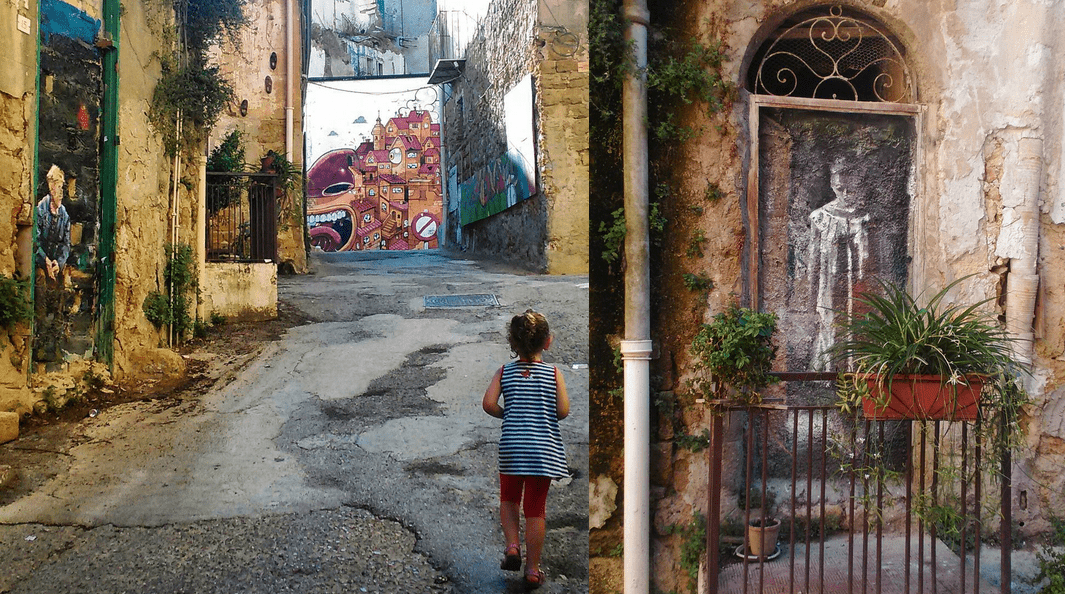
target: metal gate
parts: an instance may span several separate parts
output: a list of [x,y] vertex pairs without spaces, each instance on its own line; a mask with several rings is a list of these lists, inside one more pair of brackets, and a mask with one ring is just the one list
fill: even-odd
[[[720,521],[707,521],[707,583],[710,594],[797,593],[1010,593],[1011,507],[1010,453],[987,451],[985,431],[1001,419],[972,422],[918,421],[870,421],[844,414],[835,406],[791,406],[769,402],[754,407],[717,403],[711,430],[708,518]],[[741,521],[744,529],[754,521],[769,526],[779,519],[777,545],[759,556],[748,550],[749,537],[727,533]],[[997,562],[1001,584],[992,585],[982,577],[981,566]],[[828,379],[835,374],[781,374],[803,379]],[[723,463],[730,463],[727,480],[723,480]],[[990,560],[991,544],[1002,551]],[[724,494],[736,495],[735,506]]]
[[276,201],[280,191],[277,176],[271,173],[231,173],[207,172],[206,260],[210,262],[277,262],[277,228]]

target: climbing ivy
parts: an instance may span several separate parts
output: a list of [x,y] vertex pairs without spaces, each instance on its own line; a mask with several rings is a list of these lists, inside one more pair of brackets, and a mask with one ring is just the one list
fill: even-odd
[[167,262],[164,271],[164,286],[162,291],[154,290],[149,293],[142,305],[146,318],[158,329],[168,325],[176,341],[181,343],[193,327],[192,306],[196,297],[198,282],[193,258],[194,254],[191,246],[187,244],[167,245],[165,251]]
[[237,45],[237,32],[248,23],[243,11],[247,0],[174,0],[171,5],[175,15],[176,29],[164,31],[164,38],[172,47],[172,51],[157,54],[162,68],[162,75],[153,92],[148,115],[153,128],[163,137],[168,154],[174,155],[179,151],[192,155],[196,152],[211,130],[224,108],[235,97],[232,83],[222,76],[218,66],[210,64],[210,49],[225,40]]

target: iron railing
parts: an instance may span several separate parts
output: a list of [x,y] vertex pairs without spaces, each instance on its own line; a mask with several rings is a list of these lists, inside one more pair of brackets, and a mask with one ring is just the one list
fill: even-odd
[[277,175],[264,173],[223,173],[207,172],[206,260],[210,262],[275,262],[277,258],[277,197],[280,190]]
[[[1009,452],[989,451],[984,427],[999,420],[968,422],[924,421],[871,421],[841,413],[837,406],[793,406],[768,401],[758,405],[715,404],[710,439],[706,574],[709,594],[786,593],[915,594],[1010,592],[1011,484]],[[723,536],[722,527],[772,518],[780,519],[779,546],[759,557],[750,554],[744,536]],[[1001,549],[998,587],[991,586],[981,573],[982,553],[989,535]],[[836,374],[781,374],[824,381]],[[731,460],[729,485],[723,482],[722,461]],[[738,496],[735,508],[722,499],[725,493]]]

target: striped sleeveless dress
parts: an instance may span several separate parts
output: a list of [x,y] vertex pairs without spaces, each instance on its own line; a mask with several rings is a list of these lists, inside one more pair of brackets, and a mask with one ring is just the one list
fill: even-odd
[[503,366],[501,385],[504,409],[498,459],[500,473],[510,475],[564,478],[568,475],[566,455],[559,428],[556,407],[556,391],[555,366],[541,362],[514,361]]

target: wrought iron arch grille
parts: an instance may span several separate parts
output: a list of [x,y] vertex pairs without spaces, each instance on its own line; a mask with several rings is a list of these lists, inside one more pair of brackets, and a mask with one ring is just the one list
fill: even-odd
[[912,77],[898,45],[875,23],[844,11],[840,5],[828,7],[827,14],[819,14],[809,11],[802,13],[798,22],[784,25],[771,37],[767,47],[759,52],[753,86],[754,93],[789,97],[906,103],[913,102]]

